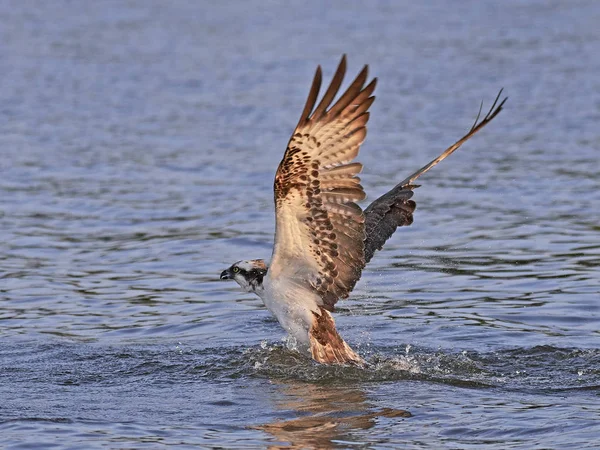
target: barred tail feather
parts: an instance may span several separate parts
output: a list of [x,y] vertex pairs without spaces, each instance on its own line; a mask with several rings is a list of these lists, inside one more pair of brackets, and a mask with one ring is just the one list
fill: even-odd
[[351,348],[340,336],[335,327],[335,323],[329,311],[321,307],[320,314],[313,312],[314,316],[314,321],[309,333],[311,354],[314,360],[320,363],[327,364],[344,364],[360,366],[365,366],[364,360],[355,352]]

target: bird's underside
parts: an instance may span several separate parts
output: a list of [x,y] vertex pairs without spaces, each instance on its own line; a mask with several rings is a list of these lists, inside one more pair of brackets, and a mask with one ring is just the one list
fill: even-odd
[[341,61],[329,87],[317,106],[321,80],[321,68],[317,69],[306,105],[277,171],[274,186],[276,213],[276,236],[270,267],[266,267],[262,260],[240,261],[222,273],[221,278],[233,278],[244,288],[259,295],[284,328],[317,362],[329,364],[363,364],[362,360],[340,337],[331,314],[338,299],[347,297],[360,277],[363,268],[398,228],[412,223],[416,204],[412,199],[416,179],[451,154],[486,125],[501,111],[506,99],[498,103],[502,90],[486,116],[480,121],[480,113],[469,132],[432,161],[406,178],[373,202],[363,211],[355,202],[364,199],[365,195],[357,175],[363,166],[354,160],[365,137],[376,79],[367,84],[367,65],[337,101],[333,102],[341,85],[346,67],[345,55]]

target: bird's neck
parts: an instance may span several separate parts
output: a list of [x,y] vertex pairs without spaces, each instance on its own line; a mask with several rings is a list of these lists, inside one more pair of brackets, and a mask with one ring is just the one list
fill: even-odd
[[247,287],[247,291],[255,294],[261,298],[262,300],[264,293],[264,286],[261,278],[260,282],[259,280],[251,280]]
[[262,283],[262,282],[254,284],[253,282],[251,285],[251,289],[253,289],[249,292],[253,292],[261,298],[263,298],[263,296],[265,292],[265,288]]

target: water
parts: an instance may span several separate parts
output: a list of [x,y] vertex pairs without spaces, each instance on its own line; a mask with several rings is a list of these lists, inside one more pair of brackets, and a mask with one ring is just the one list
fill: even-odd
[[[599,4],[595,2],[371,2],[367,5],[342,3],[191,2],[14,2],[0,5],[0,280],[0,448],[159,448],[164,446],[242,448],[289,446],[312,448],[597,448],[600,434],[600,109]],[[269,258],[273,232],[272,179],[292,128],[298,119],[316,64],[322,64],[328,80],[343,52],[348,54],[351,73],[368,63],[379,82],[367,140],[359,158],[365,165],[363,183],[371,200],[436,155],[469,128],[482,98],[489,104],[501,86],[510,97],[505,110],[480,134],[422,179],[414,225],[399,231],[375,257],[349,300],[340,303],[336,318],[342,335],[372,364],[369,369],[319,367],[286,348],[282,331],[257,298],[239,292],[234,284],[217,281],[221,270],[238,259]]]

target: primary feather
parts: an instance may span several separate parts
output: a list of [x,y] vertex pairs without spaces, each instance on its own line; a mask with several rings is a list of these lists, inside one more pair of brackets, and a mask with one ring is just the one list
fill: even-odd
[[355,202],[365,199],[365,194],[357,176],[362,168],[362,164],[350,162],[355,158],[366,135],[366,126],[369,116],[368,109],[375,98],[371,96],[376,84],[375,79],[365,87],[367,76],[366,65],[336,104],[332,102],[342,82],[346,67],[346,61],[344,56],[328,89],[317,107],[315,106],[321,81],[321,68],[317,69],[308,100],[277,171],[274,186],[276,214],[276,232],[274,249],[270,269],[273,276],[286,277],[315,290],[321,298],[319,305],[331,311],[337,299],[348,296],[359,278],[365,263],[364,248],[365,233],[363,212]]

